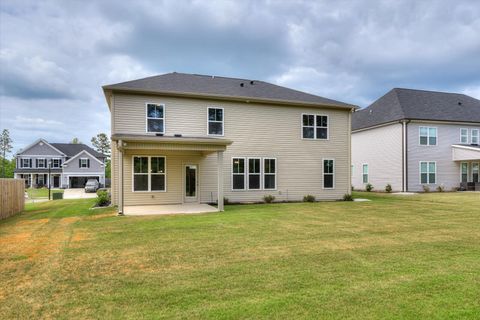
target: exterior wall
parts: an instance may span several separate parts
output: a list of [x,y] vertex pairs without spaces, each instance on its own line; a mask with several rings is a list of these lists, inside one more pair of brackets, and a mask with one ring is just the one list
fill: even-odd
[[[460,144],[460,128],[469,128],[469,136],[472,129],[480,129],[480,124],[476,125],[443,124],[437,123],[427,123],[413,122],[408,125],[408,191],[423,191],[423,187],[420,183],[420,161],[436,161],[436,167],[437,173],[436,184],[428,185],[433,192],[437,186],[443,185],[447,191],[460,186],[460,162],[452,160],[452,144]],[[423,146],[419,144],[419,126],[437,127],[437,146]],[[471,179],[471,168],[469,163],[469,179]]]
[[402,124],[397,123],[390,125],[352,133],[352,163],[353,167],[352,184],[355,189],[364,189],[366,184],[363,183],[363,164],[368,164],[369,174],[369,181],[376,190],[385,190],[386,184],[391,184],[393,191],[402,191]]
[[[68,160],[69,162],[63,166],[62,187],[69,187],[69,177],[90,176],[98,176],[100,184],[103,185],[105,184],[105,165],[98,162],[98,160],[94,157],[85,152],[82,152]],[[86,158],[90,160],[90,168],[79,168],[79,158]]]
[[[234,141],[224,153],[224,194],[230,201],[241,202],[261,201],[264,195],[271,194],[278,200],[301,200],[304,195],[312,194],[319,200],[330,200],[341,199],[345,193],[350,193],[350,123],[350,112],[344,110],[281,106],[250,103],[211,101],[207,100],[137,95],[115,94],[113,110],[113,133],[146,134],[146,102],[165,104],[165,135],[181,134],[185,136],[207,137],[207,117],[208,107],[217,107],[224,108],[224,138]],[[167,155],[167,190],[178,191],[176,196],[158,196],[156,200],[151,200],[152,193],[130,195],[131,189],[131,167],[131,154],[129,150],[124,158],[125,182],[125,205],[169,202],[183,200],[177,196],[182,194],[183,189],[177,187],[178,179],[177,168],[169,166],[186,161],[198,161],[201,187],[201,202],[209,202],[216,199],[217,189],[217,166],[215,153],[203,156],[183,155]],[[232,191],[231,182],[232,157],[272,157],[277,159],[277,190],[243,191]],[[329,140],[302,140],[301,135],[301,113],[329,115]],[[331,190],[323,189],[323,158],[335,160],[335,188]],[[113,147],[112,165],[113,185],[116,185],[118,173],[116,151]],[[114,201],[119,198],[114,191]],[[155,152],[159,155],[166,155],[161,152]]]

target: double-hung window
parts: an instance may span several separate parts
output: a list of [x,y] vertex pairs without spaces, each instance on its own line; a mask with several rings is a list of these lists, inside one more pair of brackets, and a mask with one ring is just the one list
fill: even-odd
[[466,128],[461,128],[460,131],[460,143],[464,144],[468,144],[468,129]]
[[332,159],[324,159],[323,162],[323,188],[326,189],[333,189],[334,187],[334,160]]
[[424,161],[420,162],[420,183],[423,184],[435,184],[436,182],[436,162],[422,162]]
[[420,127],[419,130],[420,141],[420,145],[427,145],[432,146],[437,145],[437,128],[429,127]]
[[462,162],[461,165],[461,182],[468,182],[468,163],[464,162]]
[[232,189],[235,190],[245,190],[245,158],[232,158]]
[[213,108],[209,107],[208,110],[208,134],[211,135],[218,135],[223,136],[224,134],[224,109],[222,108]]
[[261,159],[259,158],[248,158],[248,189],[251,190],[257,190],[261,189]]
[[37,168],[46,168],[46,159],[40,158],[42,159],[37,159]]
[[147,109],[146,117],[147,125],[147,132],[158,133],[164,133],[165,126],[164,122],[165,120],[164,116],[165,110],[165,106],[161,104],[157,104],[147,103],[146,107]]
[[277,169],[276,163],[276,159],[274,158],[264,158],[264,189],[267,190],[272,190],[276,189],[276,167]]
[[472,163],[472,175],[473,181],[471,182],[478,183],[480,182],[479,177],[480,164],[478,162],[476,163]]
[[52,159],[52,168],[60,168],[60,159],[56,158],[54,159]]
[[137,156],[133,156],[133,191],[166,191],[166,162],[165,157],[159,157]]
[[27,158],[22,158],[21,161],[21,167],[24,168],[30,168],[31,166],[31,159]]
[[80,159],[79,160],[79,167],[82,168],[89,168],[89,159],[87,158],[82,158]]
[[480,144],[479,143],[479,130],[477,129],[472,129],[471,132],[471,144],[476,145]]
[[368,164],[363,164],[362,169],[362,179],[363,183],[368,183],[369,179],[368,174],[369,176]]
[[328,139],[328,116],[322,115],[306,114],[302,114],[302,139],[319,139],[324,140]]

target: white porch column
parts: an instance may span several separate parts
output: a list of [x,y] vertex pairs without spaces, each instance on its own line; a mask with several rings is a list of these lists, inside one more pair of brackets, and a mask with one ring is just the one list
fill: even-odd
[[218,199],[218,210],[220,211],[224,211],[224,199],[223,188],[224,184],[223,173],[223,151],[217,151],[217,167],[218,187],[217,197]]

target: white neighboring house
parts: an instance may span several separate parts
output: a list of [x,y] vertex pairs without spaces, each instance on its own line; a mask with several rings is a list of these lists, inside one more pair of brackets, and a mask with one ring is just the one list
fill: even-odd
[[438,186],[443,186],[447,192],[453,188],[470,189],[480,188],[479,180],[480,152],[480,100],[463,94],[394,88],[365,109],[354,112],[352,118],[352,184],[355,189],[364,189],[367,183],[371,183],[376,190],[385,190],[386,184],[391,184],[394,191],[423,191],[426,186],[433,192]]
[[[83,144],[59,143],[50,143],[43,139],[39,139],[19,152],[15,154],[16,166],[14,173],[14,178],[25,179],[26,187],[39,187],[51,185],[52,188],[83,188],[88,179],[97,179],[102,187],[105,185],[105,162],[106,156]],[[48,176],[50,166],[50,182]]]

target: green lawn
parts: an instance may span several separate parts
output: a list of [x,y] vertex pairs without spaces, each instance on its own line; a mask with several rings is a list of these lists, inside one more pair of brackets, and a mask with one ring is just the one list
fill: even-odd
[[[30,199],[47,198],[48,198],[48,188],[28,188],[26,190]],[[51,189],[51,193],[64,193],[64,190],[62,189]]]
[[0,223],[0,318],[58,318],[62,319],[105,318],[151,319],[242,318],[310,319],[315,318],[342,319],[480,319],[480,193],[449,193],[406,196],[366,193],[356,195],[372,202],[342,202],[227,206],[224,213],[193,215],[134,217],[116,217],[112,209],[88,210],[94,200],[61,200],[28,205],[25,213]]

